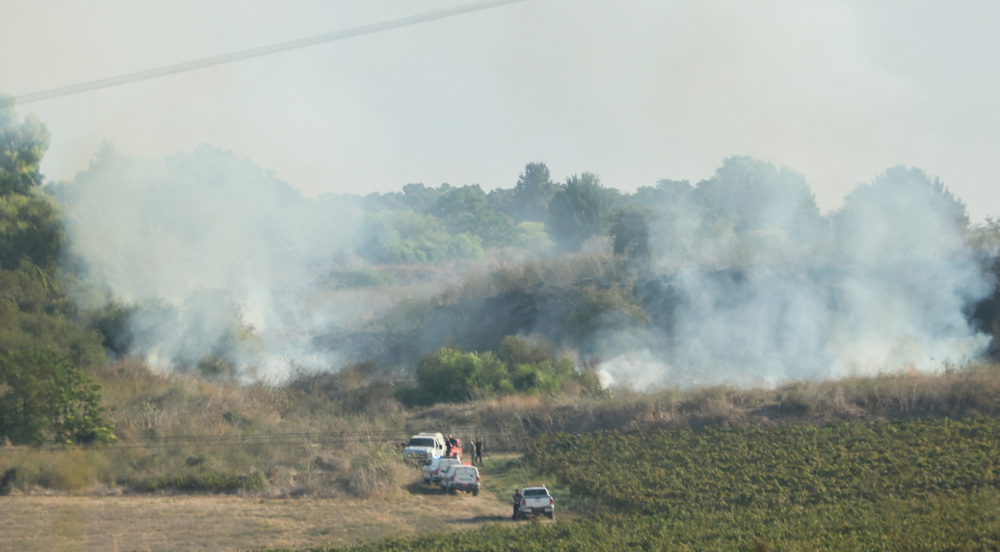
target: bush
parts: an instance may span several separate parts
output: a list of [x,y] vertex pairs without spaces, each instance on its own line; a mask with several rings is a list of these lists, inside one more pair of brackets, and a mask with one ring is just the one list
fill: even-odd
[[7,389],[0,397],[0,437],[5,437],[15,444],[39,445],[47,441],[84,444],[115,442],[114,427],[103,419],[104,410],[100,405],[100,386],[75,368],[70,358],[48,350],[35,349],[13,352],[0,357],[0,381]]
[[395,398],[408,406],[427,405],[439,402],[460,402],[509,394],[516,392],[531,393],[556,393],[565,381],[578,380],[588,387],[593,384],[592,376],[578,374],[572,361],[566,358],[556,359],[547,343],[532,345],[517,336],[507,336],[501,343],[500,352],[464,353],[458,349],[449,347],[439,349],[429,356],[421,360],[417,369],[417,386],[396,389]]
[[602,289],[592,286],[585,289],[579,305],[570,316],[567,322],[570,330],[581,339],[585,339],[601,329],[625,329],[639,327],[646,325],[649,319],[647,313],[635,301],[630,292],[617,287]]

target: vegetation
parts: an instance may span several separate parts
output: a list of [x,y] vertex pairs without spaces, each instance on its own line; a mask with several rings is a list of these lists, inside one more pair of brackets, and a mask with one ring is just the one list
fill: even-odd
[[0,388],[6,388],[0,399],[0,436],[15,444],[39,445],[46,442],[89,444],[115,442],[114,427],[104,420],[104,410],[100,405],[99,385],[76,369],[71,358],[49,351],[31,349],[12,352],[0,357]]
[[[989,363],[950,366],[940,375],[906,373],[753,386],[677,387],[642,393],[601,386],[597,364],[634,346],[618,332],[669,344],[683,338],[674,309],[721,309],[711,328],[729,336],[761,324],[744,305],[773,290],[746,282],[757,261],[783,285],[808,272],[828,292],[818,302],[847,302],[856,288],[854,276],[883,261],[886,279],[925,271],[936,284],[950,281],[935,263],[942,258],[993,276],[944,290],[960,317],[928,322],[946,330],[967,321],[995,339],[990,352],[996,359],[1000,324],[1000,239],[995,220],[970,230],[963,206],[941,183],[917,169],[895,168],[856,190],[833,217],[821,217],[802,175],[745,157],[728,158],[713,177],[696,185],[666,180],[628,195],[602,185],[597,175],[586,172],[556,184],[543,163],[528,163],[513,189],[485,192],[478,186],[408,184],[401,192],[340,199],[357,204],[365,237],[350,250],[325,250],[308,259],[324,268],[325,293],[394,290],[423,280],[413,273],[447,273],[459,266],[470,276],[358,328],[373,348],[358,347],[360,359],[322,371],[298,369],[287,382],[254,382],[241,362],[262,348],[239,303],[223,289],[200,289],[177,304],[152,300],[134,303],[82,282],[88,268],[68,250],[60,204],[43,189],[39,164],[48,142],[45,127],[30,117],[19,123],[9,109],[0,112],[0,446],[4,493],[121,491],[214,493],[365,498],[401,493],[414,474],[399,461],[399,440],[426,428],[455,428],[465,442],[484,437],[490,451],[526,452],[525,460],[491,460],[501,486],[527,476],[558,481],[557,498],[588,517],[567,523],[526,525],[516,534],[503,527],[363,545],[362,550],[437,548],[444,550],[666,548],[802,549],[996,548],[1000,543],[1000,421],[1000,369]],[[225,329],[202,350],[169,356],[170,374],[155,371],[144,358],[157,356],[159,340],[134,331],[153,318],[179,330],[172,337],[201,334],[200,310]],[[921,206],[936,211],[931,230],[946,237],[927,249],[875,247],[879,237],[896,247],[921,223]],[[252,164],[200,149],[194,156],[214,170],[232,165],[251,180],[261,175]],[[758,368],[742,358],[758,344],[734,338],[730,346],[741,370]],[[83,183],[99,180],[115,155],[103,150]],[[679,297],[680,286],[692,280],[720,293]],[[802,304],[778,301],[776,318],[794,322]],[[288,186],[271,191],[273,201],[301,204]],[[291,234],[279,236],[277,256],[298,246]],[[174,159],[165,163],[168,176],[187,175]],[[50,189],[62,202],[74,201],[73,189]],[[889,208],[904,210],[902,222],[889,220]],[[807,263],[815,252],[834,265]],[[796,341],[781,326],[776,341]],[[849,252],[840,239],[865,246]],[[852,277],[829,282],[841,270]]]
[[405,404],[412,406],[420,404],[427,405],[442,402],[460,402],[516,393],[545,393],[554,394],[565,384],[571,382],[595,384],[597,376],[589,372],[578,373],[572,360],[568,358],[555,358],[549,344],[532,345],[523,339],[515,336],[508,336],[501,342],[498,355],[488,351],[483,353],[464,353],[455,348],[442,348],[420,361],[416,373],[417,386],[400,388],[396,395]]
[[478,530],[431,535],[408,539],[391,539],[345,548],[311,548],[299,550],[331,552],[344,549],[359,552],[437,550],[448,552],[521,550],[528,551],[593,551],[623,549],[653,550],[828,551],[853,550],[891,551],[900,550],[968,550],[991,549],[1000,544],[1000,522],[996,513],[1000,494],[990,491],[954,497],[938,497],[928,500],[891,499],[879,504],[822,505],[774,511],[739,510],[715,512],[691,511],[665,516],[642,516],[623,514],[607,514],[588,519],[549,523],[528,523],[517,526],[489,525]]
[[[992,418],[956,420],[910,420],[888,423],[763,427],[671,432],[599,433],[576,436],[553,434],[536,439],[527,455],[532,463],[548,467],[558,474],[573,494],[591,496],[610,510],[653,514],[681,509],[713,511],[743,508],[758,510],[786,509],[817,504],[838,504],[858,501],[875,502],[892,498],[914,499],[1000,489],[1000,460],[996,454],[1000,421]],[[592,466],[618,466],[613,470],[595,470]]]
[[1000,545],[1000,480],[995,477],[999,423],[996,419],[912,420],[895,423],[792,426],[688,432],[608,432],[578,435],[546,435],[533,442],[524,464],[556,474],[579,504],[586,497],[591,517],[553,524],[491,525],[477,531],[378,541],[349,548],[360,551],[438,549],[448,551],[475,550],[602,550],[625,547],[631,549],[814,550],[987,549]]
[[58,262],[65,240],[55,202],[37,190],[42,180],[38,165],[48,144],[47,130],[35,119],[30,117],[18,124],[11,107],[0,108],[0,442],[37,445],[47,442],[72,443],[109,443],[114,441],[114,427],[105,420],[98,385],[80,370],[100,371],[107,361],[97,335],[80,323],[77,309],[62,290]]

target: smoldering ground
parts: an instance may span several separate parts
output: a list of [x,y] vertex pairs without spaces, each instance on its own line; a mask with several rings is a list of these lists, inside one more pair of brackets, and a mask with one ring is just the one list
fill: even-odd
[[[777,383],[788,379],[837,377],[859,372],[910,369],[932,370],[977,358],[990,339],[968,323],[968,308],[992,292],[993,282],[968,244],[966,208],[941,183],[917,169],[894,168],[855,189],[837,212],[822,216],[802,175],[747,158],[726,159],[715,175],[695,185],[666,181],[654,188],[641,189],[649,238],[649,257],[631,292],[650,320],[624,329],[612,316],[582,343],[553,328],[565,323],[566,311],[535,303],[529,320],[497,320],[497,330],[552,339],[565,349],[577,349],[582,360],[599,363],[607,382],[643,388],[666,385]],[[308,199],[251,162],[208,147],[156,161],[127,158],[106,146],[72,183],[60,186],[71,250],[91,291],[79,297],[91,309],[111,300],[137,306],[129,317],[127,353],[143,357],[165,371],[216,358],[227,359],[245,376],[284,380],[296,369],[338,370],[345,362],[363,360],[341,340],[314,338],[360,327],[409,297],[409,290],[339,289],[329,278],[330,271],[363,264],[357,252],[373,239],[362,231],[364,214],[356,197],[334,196]],[[423,353],[459,341],[470,324],[448,319],[451,311],[437,310],[433,327],[419,330],[410,345]],[[479,331],[497,312],[478,312],[470,315]]]

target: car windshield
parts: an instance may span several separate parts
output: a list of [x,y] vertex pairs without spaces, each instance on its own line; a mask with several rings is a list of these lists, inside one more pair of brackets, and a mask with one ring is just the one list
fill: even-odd
[[431,438],[411,438],[407,446],[424,447],[434,447],[434,440]]
[[523,492],[523,496],[528,497],[548,496],[548,491],[545,489],[525,489]]

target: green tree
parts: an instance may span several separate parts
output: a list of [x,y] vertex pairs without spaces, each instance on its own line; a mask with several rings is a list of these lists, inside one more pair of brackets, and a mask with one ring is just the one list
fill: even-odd
[[407,211],[382,211],[366,216],[364,233],[366,240],[358,253],[371,262],[378,264],[399,264],[428,263],[433,264],[456,259],[481,259],[483,254],[481,237],[463,232],[453,235],[445,231],[441,222],[436,217]]
[[458,188],[450,188],[441,192],[430,213],[443,222],[446,229],[453,234],[465,233],[480,236],[485,247],[496,247],[513,243],[516,237],[512,220],[505,215],[496,211],[489,203],[486,195],[479,185],[471,185]]
[[427,187],[420,183],[411,183],[404,186],[401,199],[402,203],[417,213],[428,213],[437,200],[441,193],[451,188],[449,184],[442,184],[440,191],[436,189]]
[[0,268],[10,270],[15,269],[25,260],[50,271],[55,268],[62,248],[65,243],[65,234],[55,204],[46,196],[39,194],[29,194],[12,193],[0,196]]
[[876,245],[890,238],[900,254],[912,254],[917,252],[898,244],[912,243],[917,236],[927,239],[920,248],[924,252],[936,251],[935,247],[953,250],[964,249],[965,245],[953,240],[959,236],[966,236],[969,222],[964,203],[953,195],[939,179],[930,177],[921,169],[898,166],[889,169],[870,183],[859,185],[845,199],[843,207],[833,215],[833,227],[839,241],[850,249],[857,249],[858,244],[866,245],[865,251],[873,257],[879,257],[883,252]]
[[554,358],[554,352],[552,344],[546,341],[542,341],[531,343],[521,337],[515,336],[505,336],[501,342],[498,353],[499,358],[504,362],[510,365],[525,364],[533,364],[545,361]]
[[497,389],[511,390],[506,366],[492,352],[478,353],[465,353],[455,348],[446,347],[439,349],[419,362],[417,370],[417,385],[426,402],[461,402],[493,395]]
[[557,184],[552,182],[549,169],[543,162],[533,162],[526,165],[524,172],[520,175],[513,191],[513,211],[511,215],[518,221],[531,221],[544,222],[548,215],[548,209],[549,203],[559,188]]
[[0,438],[9,439],[12,444],[39,445],[46,442],[88,444],[93,443],[111,443],[115,441],[114,427],[103,418],[104,411],[100,404],[100,387],[75,367],[70,357],[45,349],[27,349],[0,356]]
[[610,196],[600,182],[599,177],[591,172],[568,177],[565,185],[554,194],[549,204],[549,231],[554,241],[567,251],[575,251],[589,238],[596,235],[604,235],[608,226],[608,216],[611,205]]
[[693,199],[707,220],[719,219],[733,221],[735,231],[740,234],[761,229],[780,229],[793,238],[812,239],[823,224],[814,196],[802,175],[784,167],[778,169],[774,165],[744,156],[726,158],[711,179],[699,183],[693,194]]
[[650,258],[649,235],[647,216],[644,210],[633,208],[620,211],[612,217],[613,221],[610,228],[614,255],[628,262],[633,268],[641,268],[646,266]]
[[33,116],[26,117],[22,123],[18,123],[13,107],[9,106],[0,106],[0,196],[11,194],[27,194],[42,183],[42,176],[39,169],[43,155],[49,144],[49,131]]

